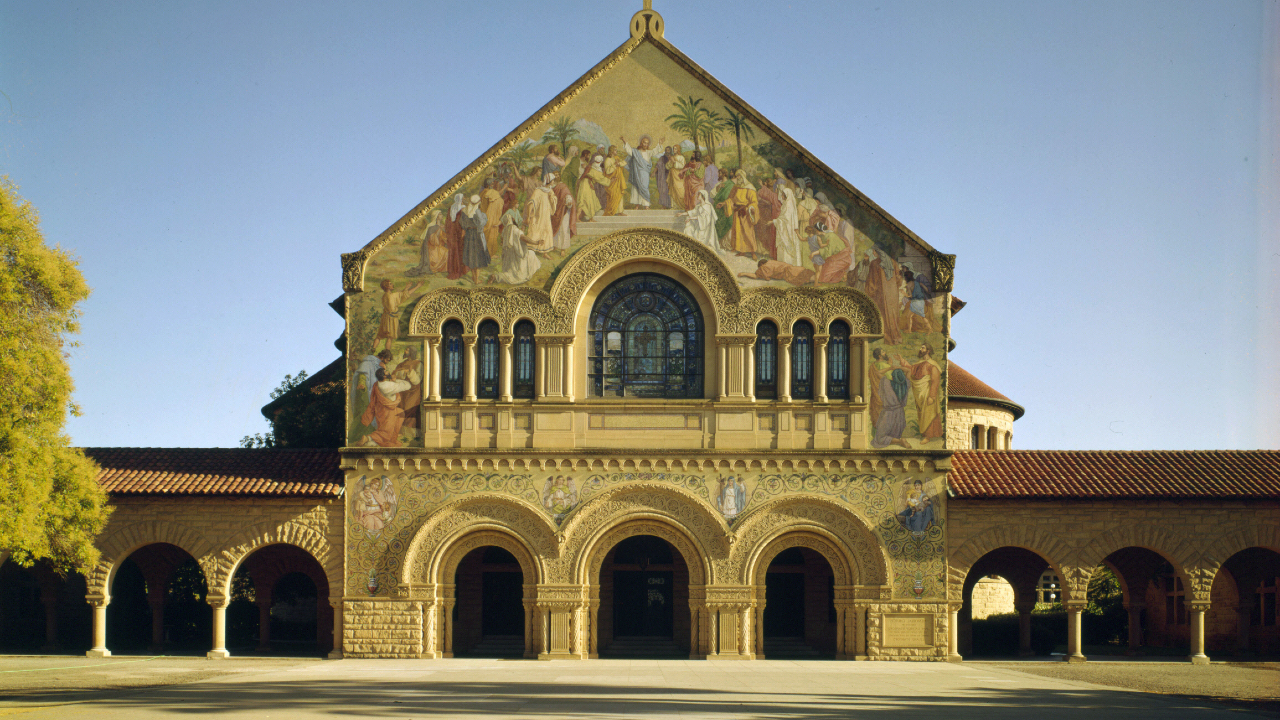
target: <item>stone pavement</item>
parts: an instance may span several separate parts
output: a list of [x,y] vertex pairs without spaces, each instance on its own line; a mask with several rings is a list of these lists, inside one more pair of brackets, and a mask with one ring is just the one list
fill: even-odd
[[1204,701],[1127,691],[989,665],[897,662],[609,660],[536,662],[465,659],[425,661],[361,660],[328,661],[248,658],[214,661],[193,658],[117,659],[45,658],[0,658],[0,716],[17,715],[23,718],[155,718],[215,714],[237,717],[331,718],[335,716],[465,718],[795,718],[825,720],[872,712],[882,717],[980,718],[1025,718],[1030,707],[1040,716],[1064,718],[1237,717],[1241,713]]

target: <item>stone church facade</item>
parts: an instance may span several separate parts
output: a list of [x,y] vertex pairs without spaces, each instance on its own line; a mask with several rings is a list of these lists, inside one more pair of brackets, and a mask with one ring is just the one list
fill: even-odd
[[1277,652],[1275,579],[1280,576],[1280,454],[1273,452],[1043,452],[1011,450],[1019,406],[950,361],[955,257],[936,251],[664,40],[661,16],[646,9],[633,18],[628,42],[367,246],[343,257],[345,359],[330,369],[347,387],[347,446],[338,451],[91,449],[116,510],[100,541],[102,561],[77,591],[39,579],[48,642],[57,641],[60,601],[80,591],[92,609],[92,655],[108,655],[108,614],[119,569],[129,559],[144,578],[155,644],[165,643],[165,589],[180,562],[193,558],[207,583],[212,657],[228,656],[227,608],[238,575],[256,588],[260,644],[271,625],[273,586],[287,573],[305,574],[316,587],[315,642],[334,656],[432,659],[481,652],[547,660],[646,655],[748,660],[795,654],[866,660],[960,660],[971,643],[973,589],[987,577],[1003,577],[1021,621],[1019,649],[1030,652],[1031,616],[1049,576],[1067,613],[1066,658],[1082,662],[1081,618],[1094,569],[1104,565],[1119,577],[1129,615],[1129,644],[1183,644],[1194,663],[1214,652]]

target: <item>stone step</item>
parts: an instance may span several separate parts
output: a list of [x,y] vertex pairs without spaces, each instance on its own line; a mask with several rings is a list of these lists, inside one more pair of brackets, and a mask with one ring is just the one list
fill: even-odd
[[616,231],[640,227],[647,227],[674,230],[679,222],[676,211],[672,210],[628,210],[625,215],[613,216],[596,215],[590,222],[579,222],[577,227],[579,235],[594,237],[608,234]]
[[600,653],[602,657],[653,658],[687,657],[688,652],[676,644],[672,639],[657,637],[616,637]]
[[519,658],[523,656],[524,650],[524,638],[520,636],[508,636],[489,635],[481,637],[481,641],[464,653],[459,653],[460,656],[490,658]]
[[791,658],[795,659],[818,658],[825,657],[801,638],[779,637],[765,637],[763,650],[766,659],[780,659]]

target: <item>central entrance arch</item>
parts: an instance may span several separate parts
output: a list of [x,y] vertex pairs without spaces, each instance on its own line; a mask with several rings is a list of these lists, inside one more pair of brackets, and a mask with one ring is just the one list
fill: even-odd
[[635,535],[619,542],[607,554],[599,573],[600,603],[598,627],[599,654],[603,657],[688,657],[689,645],[691,615],[689,611],[689,569],[680,552],[664,539],[651,535]]

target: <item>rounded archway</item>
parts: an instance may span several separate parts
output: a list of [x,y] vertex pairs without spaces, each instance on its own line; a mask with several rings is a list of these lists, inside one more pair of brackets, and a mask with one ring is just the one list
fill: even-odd
[[681,553],[670,542],[654,535],[636,534],[620,541],[607,552],[598,572],[599,606],[595,631],[600,657],[689,657],[692,617],[689,600],[690,569]]
[[[1062,604],[1064,598],[1060,573],[1051,562],[1039,554],[1021,547],[999,547],[986,553],[970,566],[964,578],[962,597],[963,602],[959,615],[959,651],[961,655],[982,657],[1047,655],[1065,649],[1067,641],[1067,619]],[[1007,584],[1011,591],[1005,599],[1003,587]]]
[[497,545],[486,545],[469,551],[459,560],[453,575],[453,592],[455,601],[451,610],[452,652],[456,656],[503,658],[520,658],[528,655],[529,605],[525,598],[526,579],[520,560],[510,551]]
[[115,566],[111,575],[110,593],[111,601],[107,608],[107,646],[116,654],[147,652],[190,653],[202,654],[209,649],[212,636],[212,609],[206,602],[208,586],[203,569],[187,551],[169,543],[153,543],[136,549]]
[[328,652],[334,644],[329,578],[319,561],[308,551],[290,544],[274,543],[255,549],[239,563],[233,576],[227,612],[227,644],[229,650],[250,651],[260,654],[291,655],[314,655]]
[[835,572],[827,558],[809,547],[792,546],[775,555],[763,574],[764,584],[764,605],[760,632],[764,657],[773,659],[835,657],[838,652],[837,610],[835,603]]
[[1210,608],[1205,623],[1206,644],[1210,650],[1228,651],[1240,657],[1272,656],[1280,655],[1280,552],[1266,547],[1249,547],[1234,553],[1222,564],[1214,578],[1210,598]]
[[30,567],[23,567],[11,559],[0,562],[0,651],[16,653],[82,651],[90,648],[92,618],[89,606],[85,603],[86,585],[84,576],[74,572],[61,576],[44,562],[38,562]]

